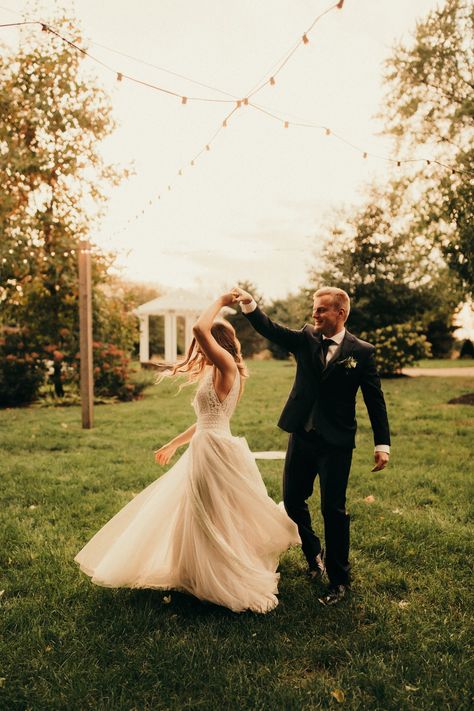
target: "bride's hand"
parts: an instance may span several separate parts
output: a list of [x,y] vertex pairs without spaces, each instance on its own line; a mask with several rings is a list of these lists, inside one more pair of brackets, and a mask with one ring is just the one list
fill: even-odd
[[245,304],[249,304],[253,300],[253,296],[248,292],[244,290],[239,287],[234,287],[231,293],[233,294],[235,301],[241,303]]
[[227,292],[221,295],[220,299],[223,305],[226,306],[231,304],[236,303],[236,297],[233,291],[231,292]]
[[154,452],[155,462],[159,464],[164,465],[168,463],[171,459],[175,453],[177,448],[169,444],[162,447]]

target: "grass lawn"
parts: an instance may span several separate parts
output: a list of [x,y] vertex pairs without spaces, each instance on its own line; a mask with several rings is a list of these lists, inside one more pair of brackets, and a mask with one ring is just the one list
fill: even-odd
[[[471,708],[473,671],[468,650],[474,636],[469,626],[469,602],[472,610],[472,532],[470,508],[474,412],[469,406],[447,405],[449,399],[474,389],[472,378],[424,378],[387,380],[384,385],[393,431],[393,458],[388,471],[371,474],[372,440],[362,399],[359,405],[359,435],[348,493],[352,524],[353,594],[337,608],[323,608],[317,599],[322,589],[307,582],[301,552],[295,548],[281,558],[280,605],[265,617],[250,613],[237,614],[174,592],[167,604],[161,591],[114,590],[95,587],[73,564],[73,557],[98,528],[163,470],[153,463],[152,450],[192,422],[190,389],[170,398],[175,385],[167,383],[149,390],[143,400],[125,404],[97,406],[95,430],[81,431],[79,408],[26,408],[0,412],[0,436],[2,444],[1,566],[0,710],[157,711],[164,709],[299,711],[308,709],[413,710],[431,709],[450,711]],[[233,434],[246,436],[253,450],[284,449],[287,436],[274,426],[293,377],[293,365],[280,362],[250,362],[251,377],[233,422]],[[271,496],[280,501],[282,461],[262,461],[260,467]],[[316,528],[321,531],[317,494],[312,502]]]

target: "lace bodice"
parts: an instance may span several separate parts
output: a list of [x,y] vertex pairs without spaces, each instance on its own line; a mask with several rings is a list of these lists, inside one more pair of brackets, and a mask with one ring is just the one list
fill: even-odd
[[230,433],[230,419],[235,409],[238,400],[240,388],[240,373],[237,372],[234,382],[229,392],[223,402],[220,402],[214,387],[213,380],[213,372],[211,367],[208,372],[202,379],[192,403],[197,416],[197,429],[209,429],[228,434]]

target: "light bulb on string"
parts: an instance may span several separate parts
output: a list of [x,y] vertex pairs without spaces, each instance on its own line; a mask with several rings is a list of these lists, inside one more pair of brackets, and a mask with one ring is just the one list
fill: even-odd
[[368,158],[368,153],[366,152],[363,153],[363,158],[366,159]]
[[303,44],[308,44],[309,42],[309,40],[306,34],[307,33],[305,33],[302,38]]
[[210,151],[210,146],[208,145],[206,145],[206,151]]
[[118,82],[121,82],[123,79],[123,74],[121,72],[117,72],[117,74],[116,78]]
[[188,98],[186,96],[182,96],[181,99],[181,103],[184,104],[182,105],[187,104]]
[[289,127],[289,123],[290,122],[286,121],[284,123],[284,128],[288,128]]
[[275,79],[273,76],[271,77],[270,78],[269,83],[272,87],[273,86],[276,84]]

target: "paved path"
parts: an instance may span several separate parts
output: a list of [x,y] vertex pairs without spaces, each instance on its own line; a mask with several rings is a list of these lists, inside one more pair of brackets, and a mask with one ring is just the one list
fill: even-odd
[[469,366],[465,367],[439,368],[406,368],[402,369],[402,374],[414,377],[422,376],[445,377],[474,377],[474,367]]
[[253,456],[257,459],[280,460],[285,458],[285,451],[264,451],[262,452],[253,452]]

